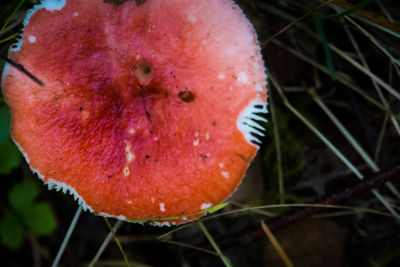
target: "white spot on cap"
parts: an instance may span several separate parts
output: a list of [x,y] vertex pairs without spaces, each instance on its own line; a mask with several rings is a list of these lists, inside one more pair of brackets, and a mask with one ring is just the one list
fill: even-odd
[[212,203],[203,203],[201,206],[201,210],[204,210],[212,207]]
[[165,204],[163,203],[159,203],[160,210],[161,212],[165,212]]
[[206,156],[209,157],[210,157],[210,153],[207,153]]
[[187,16],[188,21],[190,21],[192,23],[196,23],[197,21],[197,19],[194,15],[190,14]]
[[260,64],[256,63],[253,64],[253,65],[255,69],[258,69],[256,70],[260,69]]
[[125,201],[127,202],[127,204],[131,205],[133,202],[130,200]]
[[184,221],[187,221],[189,219],[186,217],[182,217],[183,222]]
[[74,12],[73,15],[75,17],[76,17],[80,14],[78,12]]
[[123,171],[125,176],[129,176],[130,172],[128,167],[126,166]]
[[195,137],[198,137],[199,136],[199,132],[195,132]]
[[255,41],[254,40],[254,36],[251,34],[249,35],[248,36],[248,40],[251,42]]
[[197,138],[195,141],[194,139],[193,146],[198,146],[200,142],[199,138],[198,140]]
[[221,175],[227,179],[229,179],[229,172],[225,171],[223,171],[222,170]]
[[31,35],[28,37],[29,42],[31,43],[35,43],[37,38],[35,37],[37,36]]
[[224,164],[223,163],[219,163],[219,167],[222,168],[224,167]]
[[126,158],[128,163],[132,161],[133,159],[134,161],[135,156],[131,151],[131,144],[129,143],[125,146],[125,150]]
[[225,79],[225,74],[224,73],[220,73],[218,76],[218,79],[222,80]]
[[205,139],[208,140],[210,139],[210,134],[208,131],[205,135]]
[[261,84],[257,84],[255,88],[256,91],[258,92],[262,92],[263,90],[263,88]]
[[248,81],[248,77],[246,73],[245,72],[241,72],[238,74],[237,81],[242,83],[247,84],[249,80]]
[[135,129],[134,128],[130,128],[128,131],[128,133],[132,135],[135,134]]
[[152,203],[155,203],[155,198],[153,196],[151,199]]

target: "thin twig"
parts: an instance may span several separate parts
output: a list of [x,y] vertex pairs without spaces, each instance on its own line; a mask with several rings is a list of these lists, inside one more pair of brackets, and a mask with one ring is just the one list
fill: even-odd
[[[389,167],[373,174],[367,178],[353,186],[344,189],[337,193],[332,194],[324,197],[313,202],[314,204],[323,205],[332,205],[340,203],[345,201],[353,197],[358,194],[371,190],[383,184],[388,181],[400,176],[400,163],[398,163],[393,166]],[[273,231],[303,219],[319,212],[325,208],[321,207],[303,207],[278,217],[271,222],[268,223],[269,228]]]

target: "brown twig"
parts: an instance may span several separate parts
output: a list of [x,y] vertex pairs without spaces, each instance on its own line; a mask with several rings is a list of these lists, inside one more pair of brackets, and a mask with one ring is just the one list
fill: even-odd
[[[345,189],[333,194],[328,195],[313,202],[312,204],[327,205],[331,205],[341,203],[351,198],[360,193],[366,192],[383,184],[388,181],[400,176],[400,163],[396,163],[396,164],[390,167],[384,169],[369,176],[365,179],[359,182],[353,186],[347,187]],[[290,212],[284,214],[278,217],[272,221],[268,223],[269,228],[273,231],[294,223],[319,212],[325,208],[321,207],[303,207]]]

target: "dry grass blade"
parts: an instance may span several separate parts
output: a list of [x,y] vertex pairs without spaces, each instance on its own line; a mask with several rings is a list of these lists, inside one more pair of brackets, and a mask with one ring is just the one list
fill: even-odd
[[192,249],[207,253],[212,255],[219,256],[218,253],[210,250],[199,247],[184,243],[170,240],[162,239],[158,239],[159,242],[175,245]]
[[287,267],[291,267],[295,266],[293,264],[285,252],[282,248],[277,240],[266,224],[262,221],[261,220],[261,225],[265,233],[273,246],[278,253],[282,260],[285,264]]
[[318,10],[327,5],[331,3],[334,0],[329,0],[327,1],[326,1],[320,5],[314,8],[302,16],[296,19],[292,22],[286,26],[270,37],[266,40],[267,41],[262,42],[261,47],[264,48],[274,39],[286,31],[299,22],[307,17],[311,15]]
[[[385,28],[398,35],[400,35],[400,27],[394,23],[391,22],[384,18],[379,16],[374,13],[361,9],[363,10],[357,10],[354,15],[357,15],[364,19],[362,20],[369,22],[370,24],[374,23],[373,24],[381,26],[381,28]],[[354,8],[354,5],[351,4],[345,1],[337,0],[335,0],[331,3],[345,10],[349,10]]]
[[[359,179],[363,179],[363,175],[360,172],[344,155],[344,154],[337,149],[330,140],[329,140],[307,119],[297,110],[291,105],[282,90],[279,84],[273,75],[269,71],[268,75],[271,82],[281,97],[285,106],[301,121],[326,145]],[[391,206],[381,194],[377,190],[373,189],[371,191],[375,196],[386,208],[386,209],[396,217],[396,219],[400,221],[400,216]]]
[[[123,222],[119,220],[114,226],[104,240],[102,244],[96,253],[96,254],[88,266],[91,267],[95,266],[101,255],[108,245],[111,240],[122,224]],[[125,260],[125,264],[126,266],[126,262]]]

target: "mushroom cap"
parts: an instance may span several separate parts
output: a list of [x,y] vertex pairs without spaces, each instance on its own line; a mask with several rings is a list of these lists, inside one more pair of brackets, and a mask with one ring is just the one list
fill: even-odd
[[163,225],[185,222],[200,216],[202,211],[225,200],[238,186],[258,148],[256,135],[262,135],[263,128],[256,122],[264,119],[257,113],[266,113],[266,77],[255,31],[238,6],[231,0],[204,1],[200,0],[149,0],[138,6],[131,0],[119,6],[105,3],[101,0],[46,0],[28,12],[22,37],[18,44],[10,49],[9,57],[25,67],[46,85],[41,86],[16,69],[6,66],[3,72],[2,87],[12,115],[11,134],[30,166],[49,187],[70,192],[87,209],[97,214],[110,216],[125,220],[178,217],[174,219],[158,219],[154,224]]

